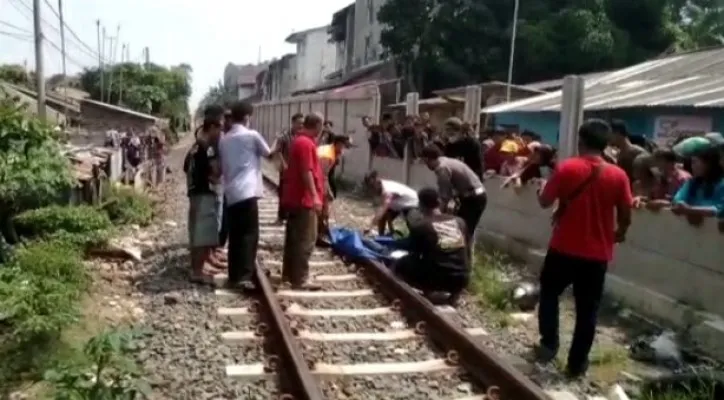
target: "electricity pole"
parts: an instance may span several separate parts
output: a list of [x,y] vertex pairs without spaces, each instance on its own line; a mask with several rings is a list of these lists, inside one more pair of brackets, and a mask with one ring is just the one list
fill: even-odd
[[63,76],[62,80],[63,86],[65,103],[64,106],[64,115],[68,118],[68,110],[67,105],[68,101],[67,90],[67,76],[66,61],[65,32],[62,0],[58,0],[59,21],[60,29],[61,44],[62,62],[62,72]]
[[110,50],[111,68],[109,74],[109,81],[108,88],[107,101],[110,105],[112,102],[112,96],[113,74],[114,68],[117,68],[116,63],[117,57],[117,53],[119,41],[120,25],[118,25],[117,28],[116,36],[110,39]]
[[123,69],[125,54],[127,49],[127,45],[124,43],[122,47],[121,54],[121,56],[119,68],[119,82],[118,87],[119,93],[117,105],[121,105],[123,86]]
[[43,55],[43,37],[41,21],[41,9],[40,0],[33,0],[33,15],[35,44],[35,60],[36,64],[35,68],[36,78],[37,104],[38,109],[37,110],[38,116],[42,121],[46,121],[46,100],[44,76]]
[[[101,86],[100,101],[103,102],[104,98],[105,87],[104,83],[105,69],[105,61],[102,61],[100,75],[101,73]],[[102,60],[106,59],[105,49],[106,47],[106,30],[104,26],[102,29],[102,35],[101,50],[100,48]]]
[[145,47],[145,65],[147,69],[150,63],[150,54],[149,47]]
[[518,15],[519,13],[520,0],[514,0],[514,9],[512,25],[509,60],[507,81],[506,98],[506,102],[511,102],[511,89],[513,73],[515,50],[515,44],[517,36]]

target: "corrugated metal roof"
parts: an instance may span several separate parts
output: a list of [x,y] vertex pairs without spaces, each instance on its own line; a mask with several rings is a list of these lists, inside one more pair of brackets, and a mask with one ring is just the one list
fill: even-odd
[[156,122],[160,121],[161,119],[152,115],[139,112],[126,108],[114,105],[99,101],[88,99],[81,100],[81,104],[85,103],[105,108],[111,110],[128,114],[151,121]]
[[[587,80],[585,86],[584,109],[589,110],[600,110],[631,107],[676,106],[707,107],[717,107],[724,106],[724,47],[675,55],[652,60]],[[493,113],[520,111],[560,111],[561,90],[531,98],[484,108],[482,112]]]

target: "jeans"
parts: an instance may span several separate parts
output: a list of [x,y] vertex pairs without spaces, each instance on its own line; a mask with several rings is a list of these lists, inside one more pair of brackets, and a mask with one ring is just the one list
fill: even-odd
[[538,316],[540,339],[541,346],[556,353],[559,347],[559,297],[568,286],[572,285],[575,304],[576,318],[572,343],[568,356],[568,368],[574,370],[581,370],[586,368],[589,355],[595,335],[598,311],[603,291],[607,266],[607,262],[590,260],[563,254],[549,248],[546,256],[540,278],[540,301],[538,311]]
[[228,221],[228,281],[233,284],[245,281],[249,281],[253,278],[255,269],[259,238],[259,219],[258,198],[251,198],[232,204],[227,204],[226,210],[226,218]]
[[289,210],[288,217],[286,224],[283,258],[282,279],[289,282],[294,286],[303,284],[307,281],[309,274],[309,261],[314,250],[317,238],[317,221],[318,215],[316,211],[312,209],[299,208],[299,209]]

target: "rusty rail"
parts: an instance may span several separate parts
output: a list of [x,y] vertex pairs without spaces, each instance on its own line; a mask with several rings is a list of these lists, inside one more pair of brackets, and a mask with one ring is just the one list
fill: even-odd
[[424,330],[436,344],[449,350],[448,359],[454,361],[459,360],[467,372],[475,377],[477,381],[489,389],[490,397],[511,400],[551,400],[541,387],[489,350],[475,342],[474,338],[457,325],[453,323],[437,310],[434,305],[407,285],[399,280],[382,264],[369,260],[354,262],[366,274],[380,286],[381,291],[391,298],[397,299],[395,306],[409,318],[423,322],[422,326],[415,326],[418,331]]
[[[394,299],[393,306],[401,311],[408,318],[416,322],[415,330],[422,334],[427,334],[435,343],[448,351],[447,357],[449,362],[461,364],[487,391],[487,400],[552,400],[543,389],[507,362],[475,341],[473,337],[438,311],[432,303],[394,276],[384,264],[369,260],[352,260],[358,271],[369,277],[375,286],[389,298]],[[264,173],[264,179],[278,191],[278,182]]]
[[281,353],[282,358],[281,362],[273,356],[268,359],[266,368],[280,374],[280,379],[283,389],[291,392],[281,395],[279,399],[292,400],[323,400],[324,397],[315,379],[312,374],[292,331],[281,305],[276,297],[274,290],[264,269],[257,262],[256,269],[256,275],[262,301],[258,305],[265,308],[271,325],[271,332],[265,325],[261,324],[258,329],[258,334],[272,336],[280,344],[274,348]]

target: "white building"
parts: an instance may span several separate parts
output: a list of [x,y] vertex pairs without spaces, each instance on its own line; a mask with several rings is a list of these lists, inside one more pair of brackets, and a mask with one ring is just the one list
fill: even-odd
[[353,58],[352,56],[353,69],[364,67],[368,65],[382,60],[383,48],[380,42],[380,38],[383,26],[377,19],[377,14],[386,0],[355,0],[353,17],[354,19],[354,29]]
[[337,50],[334,43],[330,43],[328,35],[328,26],[323,26],[291,34],[285,41],[296,45],[297,49],[296,54],[296,76],[295,85],[293,91],[309,89],[318,85],[325,81],[325,76],[331,74],[336,70],[337,58]]

